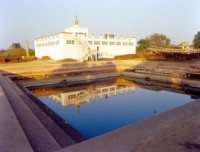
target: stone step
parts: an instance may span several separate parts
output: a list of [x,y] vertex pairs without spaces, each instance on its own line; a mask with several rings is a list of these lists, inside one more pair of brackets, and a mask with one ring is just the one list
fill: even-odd
[[32,112],[27,106],[24,102],[23,100],[16,92],[3,76],[0,76],[0,83],[5,94],[22,128],[26,136],[34,151],[43,152],[52,152],[60,149],[61,148],[60,146],[52,136],[45,128],[41,123],[35,116]]
[[0,85],[0,140],[0,151],[19,152],[25,151],[23,152],[29,152],[33,151],[30,144],[18,121],[2,89]]
[[19,88],[16,84],[7,77],[4,77],[5,79],[12,87],[23,100],[26,105],[31,109],[33,113],[40,121],[43,125],[54,138],[57,142],[62,148],[69,146],[70,146],[76,143],[71,137],[56,124],[47,114],[43,111],[28,97],[26,93]]

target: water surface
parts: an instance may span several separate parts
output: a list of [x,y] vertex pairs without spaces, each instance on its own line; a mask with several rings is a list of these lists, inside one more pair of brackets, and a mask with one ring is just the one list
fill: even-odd
[[118,78],[119,79],[100,80],[97,82],[83,82],[79,84],[63,85],[63,84],[53,87],[47,86],[43,88],[32,89],[33,94],[37,95],[41,101],[60,116],[73,127],[79,131],[84,137],[89,138],[95,137],[97,136],[134,123],[141,120],[146,119],[155,115],[183,105],[192,101],[190,95],[182,94],[186,91],[179,86],[170,85],[154,83],[144,81],[140,82],[129,80],[122,78]]

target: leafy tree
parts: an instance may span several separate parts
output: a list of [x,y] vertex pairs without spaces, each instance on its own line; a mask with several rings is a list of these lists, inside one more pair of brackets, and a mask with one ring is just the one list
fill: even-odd
[[169,47],[170,45],[170,41],[171,41],[167,36],[162,34],[155,33],[149,37],[145,38],[149,41],[150,45],[150,46],[163,47]]
[[198,33],[194,36],[193,44],[194,48],[198,48],[196,49],[200,48],[200,32],[196,32]]
[[150,46],[150,44],[149,40],[145,39],[142,39],[138,41],[138,45],[137,49],[138,51],[142,51],[146,49]]
[[29,49],[29,55],[31,56],[35,56],[35,50],[31,49]]

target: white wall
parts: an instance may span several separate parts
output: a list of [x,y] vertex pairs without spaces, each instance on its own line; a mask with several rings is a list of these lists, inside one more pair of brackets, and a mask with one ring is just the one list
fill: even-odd
[[[60,42],[62,39],[60,36],[60,34],[55,34],[57,35],[53,35],[41,38],[35,40],[35,54],[37,58],[40,58],[44,56],[48,56],[52,58],[52,59],[56,59],[60,58],[62,51],[61,47]],[[41,46],[38,46],[39,45]]]
[[[78,34],[78,37],[84,41],[86,41],[90,48],[96,50],[98,46],[100,55],[101,53],[103,54],[102,58],[113,58],[117,55],[136,54],[136,38],[118,37],[114,36],[113,38],[109,38],[109,37],[105,38],[101,36],[100,37],[96,37],[92,36],[88,38],[87,36],[88,34],[88,28],[82,28],[78,26],[74,26],[74,27],[66,29],[66,32],[62,32],[58,34],[55,34],[50,36],[39,38],[35,40],[35,54],[37,58],[40,58],[44,56],[48,56],[55,60],[59,60],[67,58],[70,58],[78,60],[84,55],[83,49],[79,46],[74,43],[75,44],[66,44],[67,40],[74,40],[73,38],[75,33],[86,33],[86,35],[82,34]],[[109,44],[103,46],[102,42],[105,41]],[[99,41],[101,43],[99,44],[94,44],[94,40],[95,41]],[[109,43],[114,41],[115,45],[110,45]],[[117,45],[116,42],[121,42],[121,45]],[[93,44],[89,44],[88,41],[92,41],[93,43]],[[123,45],[124,42],[127,43],[127,46]],[[134,45],[130,45],[131,42]],[[71,34],[68,32],[72,32]]]
[[[66,44],[66,41],[69,40],[73,40],[73,35],[72,35],[65,33],[59,33],[58,36],[59,37],[53,38],[48,37],[40,38],[40,40],[35,40],[35,54],[37,58],[40,58],[44,56],[48,56],[55,60],[59,60],[67,58],[78,59],[81,57],[81,53],[79,53],[83,50],[80,47],[74,44]],[[58,40],[59,44],[54,45],[50,45],[37,47],[37,44],[44,45],[48,44],[52,42],[57,42]]]
[[86,33],[86,37],[88,37],[88,28],[80,27],[78,25],[74,25],[74,26],[70,28],[66,28],[65,31],[66,32],[74,33],[73,34],[75,37],[76,35],[76,33]]
[[[136,54],[136,38],[128,38],[124,39],[126,38],[120,39],[106,39],[92,38],[88,38],[88,41],[100,41],[100,44],[99,45],[91,44],[90,43],[90,47],[96,50],[98,46],[99,48],[99,53],[103,53],[103,58],[112,58],[117,55],[135,54]],[[102,45],[102,41],[104,41],[108,42],[108,44],[106,45]],[[110,45],[109,43],[114,41],[115,45]],[[121,42],[121,45],[116,45],[116,42]],[[123,42],[125,42],[129,45],[125,46],[123,45]],[[132,47],[131,45],[130,47],[129,43],[133,43]]]

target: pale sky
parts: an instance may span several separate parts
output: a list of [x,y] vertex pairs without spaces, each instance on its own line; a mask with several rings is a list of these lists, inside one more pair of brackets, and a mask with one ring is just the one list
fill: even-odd
[[101,35],[108,34],[114,34],[120,36],[133,36],[137,38],[137,41],[154,33],[158,33],[167,35],[171,39],[171,43],[192,42],[194,36],[200,29],[200,0],[0,0],[0,49],[6,49],[13,43],[19,43],[23,46],[25,46],[25,40],[29,41],[30,48],[34,48],[34,39],[39,37],[46,36],[64,31],[65,28],[70,27],[74,24],[75,16],[77,15],[79,19],[79,25],[85,27],[89,27],[89,34]]

